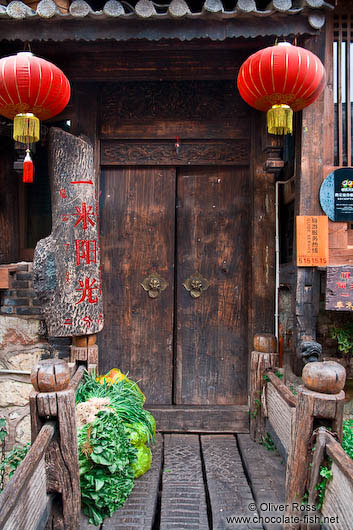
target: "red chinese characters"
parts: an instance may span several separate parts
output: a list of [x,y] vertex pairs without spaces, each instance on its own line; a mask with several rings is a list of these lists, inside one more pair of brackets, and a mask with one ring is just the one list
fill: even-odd
[[82,295],[79,301],[78,301],[74,304],[77,305],[83,302],[87,299],[88,303],[89,303],[93,304],[98,303],[98,297],[94,298],[93,293],[93,291],[98,290],[99,290],[99,288],[96,284],[97,280],[95,278],[91,279],[89,278],[85,278],[83,282],[82,280],[79,281],[80,287],[75,290],[78,291],[82,291]]
[[94,240],[75,240],[76,256],[76,265],[79,266],[82,261],[86,264],[94,263],[95,265],[97,262],[97,242]]
[[82,203],[81,208],[79,206],[75,206],[76,213],[71,214],[74,216],[77,216],[78,218],[74,226],[75,227],[82,223],[82,227],[85,231],[86,230],[88,226],[88,222],[91,226],[95,226],[95,222],[93,219],[95,215],[94,211],[93,210],[91,205],[87,207],[86,203]]

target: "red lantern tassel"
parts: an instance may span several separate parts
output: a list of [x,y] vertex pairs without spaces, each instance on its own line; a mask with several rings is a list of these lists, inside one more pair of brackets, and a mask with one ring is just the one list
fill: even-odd
[[26,151],[26,155],[24,160],[23,169],[23,182],[26,183],[33,183],[33,162],[30,155],[30,151],[28,148]]

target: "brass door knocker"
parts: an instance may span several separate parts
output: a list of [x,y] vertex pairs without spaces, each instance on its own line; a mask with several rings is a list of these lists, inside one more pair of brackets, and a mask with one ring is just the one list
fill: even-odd
[[198,298],[201,296],[202,292],[207,290],[210,285],[209,281],[200,275],[200,273],[196,272],[185,281],[183,285],[193,298]]
[[154,299],[158,297],[162,291],[166,289],[169,283],[162,278],[156,273],[152,273],[150,276],[146,277],[142,283],[140,284],[148,294],[149,297]]

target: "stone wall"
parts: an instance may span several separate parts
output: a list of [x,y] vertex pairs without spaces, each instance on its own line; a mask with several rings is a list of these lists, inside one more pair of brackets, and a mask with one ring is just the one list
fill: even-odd
[[0,315],[0,417],[5,418],[9,435],[6,441],[6,449],[10,448],[16,443],[23,444],[30,440],[30,428],[28,399],[32,388],[30,381],[30,372],[34,364],[43,356],[49,356],[50,347],[43,334],[43,324],[41,320],[32,318],[25,318],[17,316],[6,316]]
[[5,418],[9,435],[6,439],[6,450],[11,449],[14,444],[23,445],[30,440],[30,424],[28,399],[32,388],[30,381],[30,372],[33,366],[38,360],[52,355],[50,346],[45,335],[45,328],[41,315],[40,307],[32,286],[32,263],[19,263],[11,266],[9,289],[0,291],[0,417]]
[[32,387],[30,380],[30,373],[33,366],[39,359],[54,358],[69,358],[71,338],[54,338],[46,336],[46,328],[41,313],[41,308],[32,285],[32,263],[22,263],[12,264],[9,276],[10,284],[8,289],[0,290],[0,417],[5,418],[9,435],[6,440],[6,449],[9,450],[15,444],[24,444],[30,440],[30,425],[28,400]]

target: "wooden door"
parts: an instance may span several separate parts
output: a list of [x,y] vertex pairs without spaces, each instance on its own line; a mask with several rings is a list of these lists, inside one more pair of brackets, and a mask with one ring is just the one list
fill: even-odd
[[[201,405],[247,404],[247,322],[248,300],[247,295],[248,273],[248,237],[249,213],[248,171],[241,167],[201,167],[193,169],[180,169],[178,177],[177,236],[176,343],[176,389],[175,400],[176,404]],[[209,282],[209,287],[194,299],[182,284],[197,272]]]
[[[175,168],[116,168],[103,171],[101,177],[101,256],[103,285],[105,325],[99,337],[100,359],[99,372],[104,373],[114,367],[119,367],[124,373],[128,372],[134,380],[139,381],[150,403],[157,404],[172,404],[174,281],[175,185]],[[152,272],[156,272],[169,284],[158,299],[151,299],[141,285]]]
[[[246,430],[247,416],[247,285],[249,216],[248,168],[225,166],[224,167],[164,168],[163,167],[105,168],[101,175],[101,246],[102,246],[102,274],[105,301],[105,326],[100,338],[100,372],[118,367],[138,380],[149,405],[165,430]],[[142,285],[152,275],[158,275],[165,288],[152,298]],[[197,284],[191,284],[194,275],[203,283],[198,296]],[[196,285],[196,295],[190,285]]]

